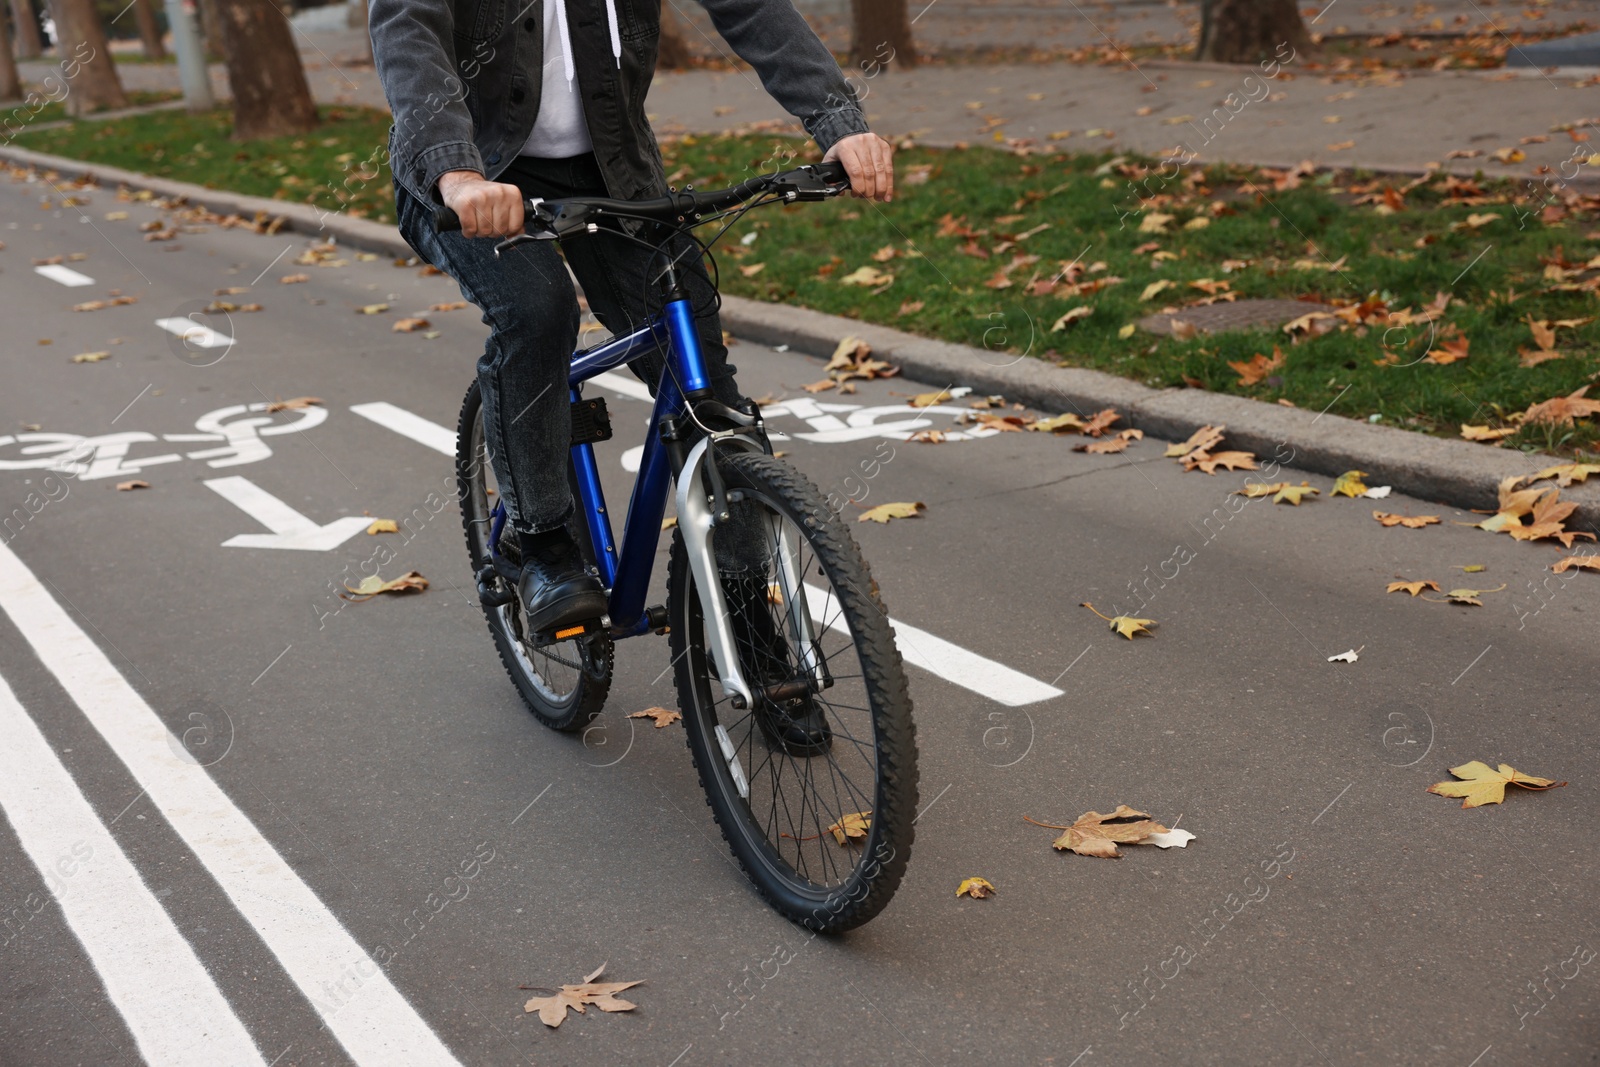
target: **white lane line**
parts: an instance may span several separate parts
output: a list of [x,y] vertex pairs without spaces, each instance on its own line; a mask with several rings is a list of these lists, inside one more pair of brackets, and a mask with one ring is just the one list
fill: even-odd
[[94,279],[79,272],[61,265],[51,264],[35,267],[35,273],[69,287],[79,287],[93,285]]
[[[902,660],[1006,706],[1020,706],[1044,701],[1062,695],[1063,691],[890,616]],[[848,635],[848,630],[835,602],[826,591],[807,584],[808,603],[815,619],[831,615],[831,627]]]
[[42,661],[272,952],[351,1057],[360,1065],[460,1065],[434,1032],[396,990],[382,970],[202,767],[177,758],[180,745],[153,710],[8,546],[0,545],[0,605]]
[[456,454],[457,436],[455,432],[387,402],[375,402],[352,405],[351,411],[393,431],[435,450],[450,456]]
[[185,317],[171,317],[156,320],[154,325],[175,335],[187,343],[203,348],[227,348],[235,343],[235,339]]
[[235,535],[221,543],[223,547],[267,548],[289,550],[331,551],[372,524],[369,517],[345,516],[321,526],[242,476],[231,476],[202,482],[272,532]]
[[262,1055],[194,952],[97,815],[4,678],[0,676],[0,802],[24,849],[46,882],[142,1054],[148,1063],[206,1067],[216,1064],[264,1064]]
[[[914,626],[891,618],[904,661],[1007,706],[1018,706],[1044,701],[1062,695],[1063,691],[961,647]],[[439,425],[386,402],[353,405],[351,410],[385,427],[446,454],[455,455],[455,434]],[[636,388],[647,401],[650,396],[642,383],[606,371],[591,380],[631,396]],[[821,614],[823,593],[808,585],[814,614]],[[844,629],[842,622],[836,621],[836,628]]]

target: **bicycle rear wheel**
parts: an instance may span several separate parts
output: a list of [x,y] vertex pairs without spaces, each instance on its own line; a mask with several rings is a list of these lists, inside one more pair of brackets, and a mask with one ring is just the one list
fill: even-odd
[[[669,568],[670,641],[688,742],[710,805],[730,848],[759,892],[782,915],[811,930],[836,933],[866,923],[886,906],[904,874],[912,842],[917,793],[915,737],[906,679],[887,616],[858,547],[812,483],[787,464],[760,453],[735,453],[718,459],[732,519],[712,533],[742,672],[757,694],[750,708],[737,709],[722,688],[708,650],[707,625],[681,534],[675,534]],[[807,599],[813,637],[806,641],[789,599],[797,593]]]
[[[493,530],[495,501],[500,498],[484,442],[481,395],[475,380],[464,399],[458,425],[457,464],[458,491],[471,566],[481,591],[504,604],[480,600],[502,664],[531,713],[546,726],[565,733],[581,730],[601,711],[609,690],[613,660],[612,640],[604,631],[546,645],[534,641],[514,586],[494,569],[489,544]],[[513,564],[519,562],[515,536],[507,528],[500,549]],[[585,529],[575,533],[586,562],[593,566],[593,553]]]

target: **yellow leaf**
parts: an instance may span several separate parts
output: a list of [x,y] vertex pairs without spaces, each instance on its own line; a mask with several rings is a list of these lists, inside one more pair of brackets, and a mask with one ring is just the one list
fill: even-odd
[[1130,323],[1119,328],[1118,333],[1119,339],[1127,339],[1133,336],[1137,328],[1135,324]]
[[872,266],[863,266],[840,279],[840,284],[858,286],[873,286],[888,285],[894,281],[895,275],[881,270]]
[[648,718],[654,720],[655,728],[660,729],[682,719],[681,713],[660,707],[652,707],[627,715],[631,719],[637,719]]
[[1469,441],[1496,441],[1512,435],[1518,432],[1518,427],[1514,426],[1498,428],[1491,428],[1486,425],[1461,424],[1460,433],[1462,438]]
[[1142,292],[1140,297],[1141,301],[1148,301],[1163,291],[1173,287],[1174,283],[1168,279],[1161,279],[1147,285]]
[[280,277],[280,284],[295,284],[308,282],[311,277],[307,274],[302,273]]
[[1141,222],[1137,232],[1144,233],[1164,233],[1176,216],[1153,211],[1146,214]]
[[979,899],[991,896],[995,893],[995,887],[986,879],[979,877],[971,877],[962,881],[955,894],[959,897],[965,895],[975,899]]
[[1589,474],[1600,474],[1600,465],[1585,463],[1572,463],[1548,467],[1529,476],[1528,481],[1555,479],[1558,486],[1565,488],[1575,483],[1583,483]]
[[363,305],[355,310],[358,314],[373,315],[385,312],[389,310],[389,305],[385,303]]
[[1147,814],[1120,803],[1112,813],[1106,814],[1090,811],[1081,816],[1070,826],[1034,823],[1065,831],[1052,843],[1055,849],[1098,858],[1121,858],[1116,844],[1133,844],[1142,843],[1153,834],[1168,833],[1168,828],[1150,819]]
[[1271,496],[1288,486],[1287,481],[1269,484],[1261,483],[1246,483],[1242,489],[1234,491],[1231,495],[1238,495],[1253,499]]
[[1154,636],[1149,629],[1157,624],[1155,620],[1136,618],[1124,615],[1120,615],[1113,617],[1106,616],[1101,613],[1089,602],[1083,602],[1080,606],[1085,607],[1102,619],[1108,622],[1110,629],[1131,640],[1136,634],[1143,633],[1149,636]]
[[72,363],[92,363],[102,361],[111,357],[111,351],[97,351],[77,354],[70,358]]
[[345,585],[344,591],[339,594],[342,598],[354,601],[366,600],[383,593],[419,592],[428,589],[429,582],[419,572],[411,571],[396,579],[386,581],[376,574],[367,576],[355,588]]
[[1086,306],[1071,309],[1058,318],[1051,328],[1052,332],[1061,331],[1073,322],[1086,318],[1092,314],[1093,308]]
[[870,828],[872,811],[868,810],[844,815],[839,820],[827,827],[825,831],[833,834],[838,844],[845,845],[851,840],[864,838]]
[[1256,470],[1258,466],[1252,453],[1241,451],[1226,451],[1213,454],[1202,451],[1195,451],[1181,458],[1185,470],[1198,469],[1209,475],[1214,475],[1219,466],[1230,470]]
[[392,332],[415,332],[429,328],[431,324],[426,318],[416,317],[406,317],[398,320],[393,324]]
[[1543,790],[1563,786],[1568,783],[1521,774],[1507,764],[1501,763],[1497,771],[1482,762],[1475,760],[1450,769],[1450,773],[1462,781],[1443,781],[1427,787],[1430,793],[1453,798],[1463,798],[1462,808],[1472,808],[1489,804],[1503,804],[1506,786],[1513,785],[1532,790]]
[[1068,431],[1081,432],[1084,428],[1084,422],[1078,415],[1071,413],[1065,413],[1054,417],[1038,420],[1030,425],[1028,429],[1035,431],[1057,433]]
[[399,528],[396,521],[388,519],[377,519],[369,525],[366,531],[367,534],[372,535],[387,533],[399,533]]
[[1283,484],[1274,497],[1274,503],[1287,503],[1298,506],[1306,495],[1319,495],[1319,490],[1310,486],[1304,481],[1298,486]]
[[890,502],[867,509],[859,516],[858,521],[862,522],[871,521],[881,523],[887,523],[893,519],[920,517],[925,508],[923,502]]
[[1388,583],[1385,591],[1389,593],[1400,592],[1405,592],[1414,597],[1418,596],[1424,589],[1430,589],[1434,591],[1440,591],[1438,584],[1431,580],[1422,580],[1416,581],[1399,580]]
[[1195,431],[1185,442],[1169,445],[1164,453],[1165,457],[1180,458],[1198,451],[1207,451],[1212,447],[1221,442],[1225,425],[1204,425]]
[[1366,472],[1353,470],[1346,472],[1338,477],[1331,491],[1331,495],[1342,495],[1353,498],[1359,497],[1369,489],[1361,480],[1366,476]]
[[1526,160],[1526,154],[1518,148],[1505,147],[1495,150],[1489,157],[1504,164],[1514,164]]
[[1375,510],[1372,513],[1374,519],[1386,527],[1401,526],[1414,529],[1441,523],[1438,516],[1406,516]]

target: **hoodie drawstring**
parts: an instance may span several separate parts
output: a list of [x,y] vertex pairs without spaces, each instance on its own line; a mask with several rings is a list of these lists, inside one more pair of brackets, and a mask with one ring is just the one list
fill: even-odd
[[[564,73],[570,89],[575,79],[575,68],[570,35],[567,22],[565,0],[545,0],[556,5],[556,15],[563,46]],[[622,52],[618,17],[614,0],[605,0],[613,55],[619,70],[621,65],[620,59]]]

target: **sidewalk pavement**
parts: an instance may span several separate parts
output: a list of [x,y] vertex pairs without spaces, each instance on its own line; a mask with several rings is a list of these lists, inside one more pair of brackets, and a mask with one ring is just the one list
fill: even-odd
[[[1550,73],[1533,69],[1474,72],[1307,72],[1301,60],[1284,63],[1276,79],[1262,80],[1256,68],[1146,59],[1135,66],[1097,66],[1066,62],[998,64],[929,64],[911,72],[887,72],[865,80],[865,108],[876,131],[934,145],[1014,143],[1023,140],[1081,151],[1130,151],[1159,156],[1181,146],[1203,161],[1286,166],[1309,160],[1318,165],[1415,172],[1434,162],[1458,173],[1531,178],[1592,147],[1551,128],[1600,116],[1595,93],[1573,92],[1596,71],[1572,69]],[[749,71],[696,70],[658,74],[646,106],[662,134],[750,128],[799,130]],[[320,103],[387,107],[374,68],[359,60],[359,30],[302,35],[307,76]],[[173,65],[129,64],[119,69],[127,89],[177,89],[178,73]],[[1514,165],[1494,162],[1492,152],[1517,148],[1527,157]],[[38,82],[51,68],[38,62],[21,64],[25,79]],[[210,70],[218,99],[227,97],[226,74],[219,64]],[[1451,151],[1479,153],[1471,158],[1447,159]],[[1547,141],[1520,145],[1522,138],[1544,136]]]

